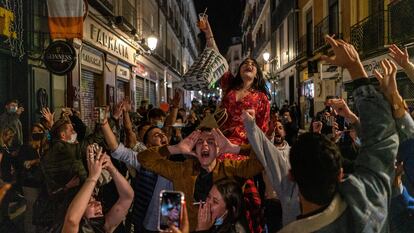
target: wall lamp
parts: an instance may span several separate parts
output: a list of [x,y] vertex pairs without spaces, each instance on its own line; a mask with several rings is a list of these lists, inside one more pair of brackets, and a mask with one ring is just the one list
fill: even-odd
[[267,63],[271,63],[276,60],[277,61],[278,61],[278,57],[273,57],[275,58],[270,59],[270,53],[267,51],[265,51],[262,55],[265,62]]
[[137,56],[146,54],[147,55],[151,55],[154,50],[156,49],[158,41],[157,37],[155,35],[151,34],[147,39],[143,38],[139,38],[139,36],[138,35],[134,36],[136,37],[135,41],[141,46],[136,52],[136,54]]

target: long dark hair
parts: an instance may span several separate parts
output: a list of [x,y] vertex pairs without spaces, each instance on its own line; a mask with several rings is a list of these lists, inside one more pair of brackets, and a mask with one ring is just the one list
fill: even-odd
[[245,216],[245,204],[241,184],[235,180],[230,178],[224,178],[215,182],[214,184],[220,193],[226,205],[227,214],[222,225],[213,232],[222,233],[235,232],[235,224],[239,223],[247,230],[249,229],[247,223]]
[[249,60],[253,61],[254,65],[255,66],[257,71],[256,78],[255,78],[251,87],[252,88],[257,91],[264,93],[267,97],[269,100],[271,97],[269,91],[266,87],[266,82],[262,71],[256,60],[252,58],[246,58],[239,66],[237,74],[234,78],[229,84],[229,86],[228,90],[237,90],[243,87],[243,80],[240,73],[241,67],[243,65]]

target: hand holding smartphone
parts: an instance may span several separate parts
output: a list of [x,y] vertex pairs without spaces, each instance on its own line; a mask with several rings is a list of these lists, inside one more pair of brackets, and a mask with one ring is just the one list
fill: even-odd
[[169,191],[163,190],[160,194],[160,199],[159,220],[158,229],[163,232],[169,231],[170,224],[176,226],[174,227],[180,228],[181,224],[182,216],[182,209],[184,202],[184,193],[177,191]]

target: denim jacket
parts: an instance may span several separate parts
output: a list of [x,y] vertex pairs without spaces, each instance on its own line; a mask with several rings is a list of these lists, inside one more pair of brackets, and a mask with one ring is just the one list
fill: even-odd
[[[396,124],[392,116],[390,104],[384,98],[372,85],[365,85],[357,88],[354,93],[356,109],[359,114],[360,122],[360,136],[362,144],[360,154],[356,160],[355,173],[344,178],[343,182],[339,185],[338,192],[329,206],[322,212],[304,219],[297,220],[285,226],[280,232],[377,232],[388,232],[388,207],[390,203],[391,195],[391,184],[394,171],[394,163],[398,149],[399,141],[398,135],[396,129]],[[265,165],[272,175],[279,172],[276,168],[281,165],[280,163],[275,166]],[[253,147],[258,144],[255,138],[250,135],[249,139]],[[263,156],[267,158],[272,157],[268,155]],[[274,163],[278,163],[278,160],[273,160]],[[256,153],[260,152],[254,149]]]

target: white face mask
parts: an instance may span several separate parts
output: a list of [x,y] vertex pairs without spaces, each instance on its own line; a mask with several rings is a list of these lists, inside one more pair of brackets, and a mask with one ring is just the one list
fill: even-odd
[[71,139],[66,142],[71,143],[72,143],[72,144],[76,142],[77,138],[77,133],[75,133],[71,135]]

